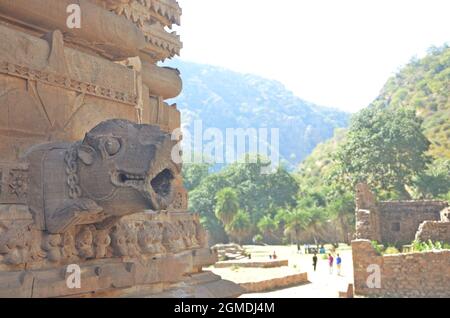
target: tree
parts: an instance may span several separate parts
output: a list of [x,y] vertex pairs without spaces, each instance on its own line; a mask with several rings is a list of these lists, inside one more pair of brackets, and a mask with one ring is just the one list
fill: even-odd
[[326,210],[322,207],[313,206],[311,207],[302,209],[302,213],[304,220],[304,232],[312,236],[316,244],[318,243],[318,240],[322,238],[322,228],[325,223],[328,219]]
[[228,187],[219,191],[216,195],[216,204],[215,213],[217,218],[222,221],[225,227],[231,223],[237,214],[239,210],[239,202],[237,193],[233,188]]
[[417,196],[422,199],[431,199],[440,197],[444,197],[450,190],[450,160],[444,160],[435,160],[432,165],[429,166],[428,169],[415,180],[415,184],[417,188],[418,195]]
[[279,240],[279,236],[278,238],[275,233],[278,229],[278,222],[273,218],[269,215],[265,215],[267,216],[262,217],[258,223],[257,226],[260,232],[265,235],[267,236],[271,236],[276,239]]
[[193,190],[200,185],[205,178],[209,175],[210,165],[205,163],[199,164],[183,164],[183,179],[185,188],[189,191]]
[[340,146],[335,159],[338,165],[338,178],[353,189],[358,182],[366,182],[376,190],[383,190],[394,194],[401,198],[409,199],[410,195],[405,187],[412,185],[414,177],[420,174],[431,160],[426,154],[431,144],[422,132],[422,120],[417,117],[414,110],[404,107],[396,108],[374,105],[361,111],[353,118],[346,142]]
[[226,231],[232,236],[238,239],[238,242],[240,246],[243,239],[251,233],[251,223],[249,215],[245,211],[241,210],[239,210],[235,215],[231,221],[226,227]]
[[297,246],[298,250],[300,246],[300,236],[301,230],[305,228],[306,225],[309,221],[306,215],[299,210],[295,209],[284,214],[285,222],[285,231],[289,233],[294,233]]

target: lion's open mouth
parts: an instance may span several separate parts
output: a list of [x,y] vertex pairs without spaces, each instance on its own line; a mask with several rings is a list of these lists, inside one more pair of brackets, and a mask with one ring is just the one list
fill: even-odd
[[172,181],[174,178],[173,174],[169,169],[165,169],[158,174],[157,174],[155,178],[152,179],[151,184],[152,187],[157,194],[163,197],[165,197],[169,195],[172,189],[171,190],[171,185]]

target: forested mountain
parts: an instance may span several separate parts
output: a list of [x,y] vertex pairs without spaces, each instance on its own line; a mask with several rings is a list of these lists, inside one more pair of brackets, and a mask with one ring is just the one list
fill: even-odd
[[181,111],[183,123],[188,124],[191,134],[193,130],[192,124],[196,120],[202,120],[204,129],[211,127],[220,129],[225,133],[225,128],[279,128],[280,138],[280,152],[282,159],[291,167],[295,167],[320,143],[332,137],[335,128],[347,126],[349,114],[334,109],[317,106],[301,99],[288,90],[279,82],[262,78],[257,76],[237,73],[223,68],[187,62],[179,60],[167,62],[167,66],[176,67],[181,71],[184,86],[182,94],[174,100]]

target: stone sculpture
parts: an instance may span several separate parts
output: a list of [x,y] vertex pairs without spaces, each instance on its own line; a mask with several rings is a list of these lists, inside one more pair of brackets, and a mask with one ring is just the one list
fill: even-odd
[[[31,182],[35,188],[42,187],[42,191],[33,191],[34,197],[29,198],[30,206],[40,224],[45,225],[41,227],[52,233],[63,233],[72,226],[82,224],[108,223],[108,219],[114,219],[134,212],[148,209],[155,210],[165,209],[172,203],[174,194],[172,183],[174,179],[179,178],[179,168],[169,160],[173,143],[168,134],[161,132],[157,126],[135,124],[124,120],[111,120],[101,123],[88,132],[83,141],[70,144],[45,144],[32,147],[24,156],[30,167],[40,167],[29,171]],[[37,194],[44,193],[43,197]]]

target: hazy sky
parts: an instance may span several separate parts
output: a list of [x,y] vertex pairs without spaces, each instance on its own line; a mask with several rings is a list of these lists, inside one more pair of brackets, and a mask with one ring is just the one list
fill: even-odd
[[176,29],[185,44],[181,56],[185,60],[221,66],[244,73],[252,73],[280,81],[300,97],[319,104],[354,111],[366,106],[375,98],[389,76],[395,73],[400,66],[405,64],[415,55],[420,56],[432,45],[439,46],[450,41],[450,1],[446,0],[178,0],[183,9],[182,26]]

